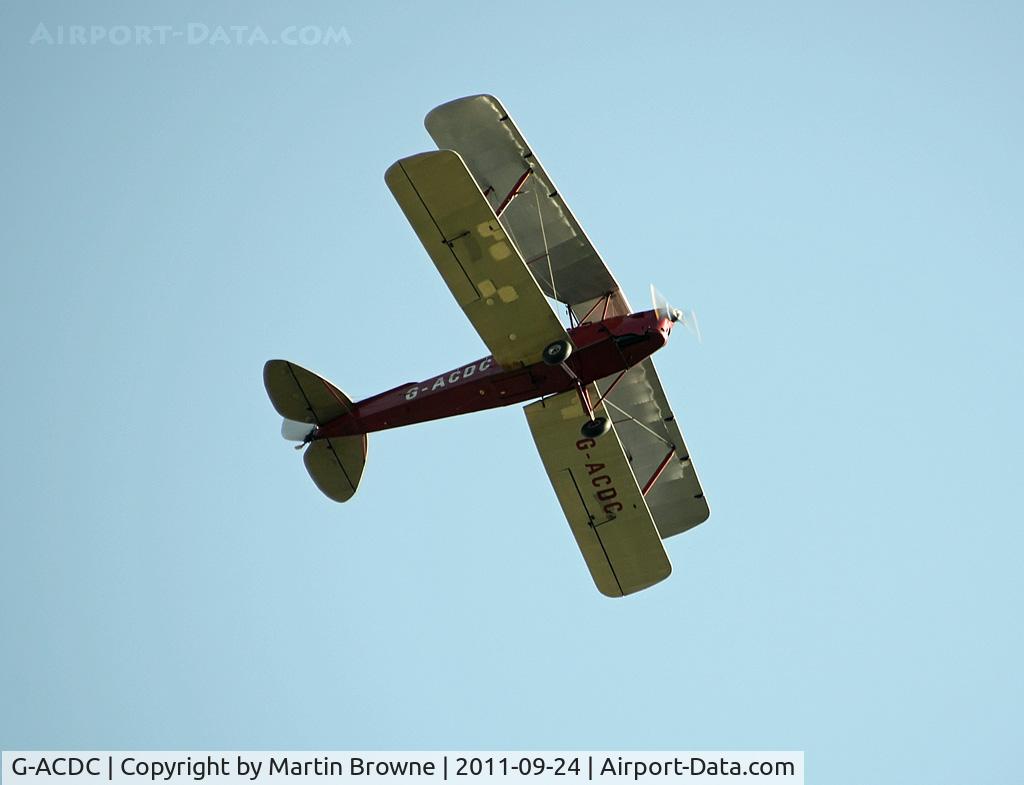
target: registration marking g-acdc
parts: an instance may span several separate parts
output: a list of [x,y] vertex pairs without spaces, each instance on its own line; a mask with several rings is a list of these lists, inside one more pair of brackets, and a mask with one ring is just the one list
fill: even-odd
[[602,509],[612,520],[616,514],[624,509],[621,502],[613,501],[618,495],[613,481],[607,473],[601,473],[606,468],[604,463],[590,463],[590,453],[586,451],[597,444],[593,438],[584,438],[576,442],[577,449],[585,454],[587,461],[585,465],[591,484],[596,490],[596,497],[600,502],[604,503]]
[[436,391],[470,378],[478,371],[482,372],[491,368],[493,364],[493,357],[488,357],[482,360],[441,375],[431,380],[424,382],[422,386],[418,384],[409,388],[405,395],[405,400],[414,400],[418,394]]

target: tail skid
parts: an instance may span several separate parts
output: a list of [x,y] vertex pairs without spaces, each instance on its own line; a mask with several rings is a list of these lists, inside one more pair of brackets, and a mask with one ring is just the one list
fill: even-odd
[[362,475],[367,451],[367,439],[366,434],[325,439],[311,439],[317,427],[354,411],[354,404],[344,393],[328,381],[310,371],[284,360],[270,360],[264,366],[264,384],[272,404],[284,420],[281,431],[285,439],[299,442],[297,450],[308,444],[304,456],[304,464],[313,481],[324,494],[335,501],[344,502],[354,495]]

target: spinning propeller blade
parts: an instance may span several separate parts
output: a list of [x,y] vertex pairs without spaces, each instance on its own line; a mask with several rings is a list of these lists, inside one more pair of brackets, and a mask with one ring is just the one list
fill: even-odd
[[696,313],[692,308],[688,312],[671,306],[665,297],[651,284],[651,293],[654,309],[659,318],[668,318],[673,322],[682,322],[687,329],[696,336],[698,342],[702,343],[702,338]]

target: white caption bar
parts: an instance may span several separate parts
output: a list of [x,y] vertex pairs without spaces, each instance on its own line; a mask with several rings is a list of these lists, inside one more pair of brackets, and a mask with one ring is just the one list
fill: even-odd
[[110,783],[121,785],[254,785],[287,785],[316,782],[325,785],[343,780],[372,784],[401,782],[410,785],[427,785],[444,782],[469,784],[482,781],[554,785],[597,782],[606,785],[644,784],[681,780],[696,783],[732,781],[736,776],[772,782],[803,783],[803,753],[798,751],[528,752],[516,751],[482,752],[435,751],[431,752],[368,751],[300,752],[225,752],[189,751],[169,752],[80,751],[14,752],[3,752],[1,785],[34,785]]

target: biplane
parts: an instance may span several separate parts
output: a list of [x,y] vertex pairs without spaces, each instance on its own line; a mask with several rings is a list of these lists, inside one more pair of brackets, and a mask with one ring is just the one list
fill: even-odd
[[[627,596],[665,579],[672,571],[663,541],[708,519],[709,509],[681,431],[669,405],[650,356],[666,344],[674,324],[687,318],[656,295],[653,310],[633,312],[626,297],[504,107],[491,95],[455,99],[428,112],[425,127],[439,149],[400,159],[386,170],[385,181],[448,287],[491,354],[419,382],[410,382],[355,403],[331,382],[287,360],[271,360],[264,365],[264,385],[274,407],[283,418],[282,435],[304,448],[304,464],[317,487],[331,499],[344,503],[356,492],[365,465],[368,433],[528,401],[525,414],[545,469],[598,590],[607,596]],[[551,302],[566,306],[568,326],[563,325]]]

